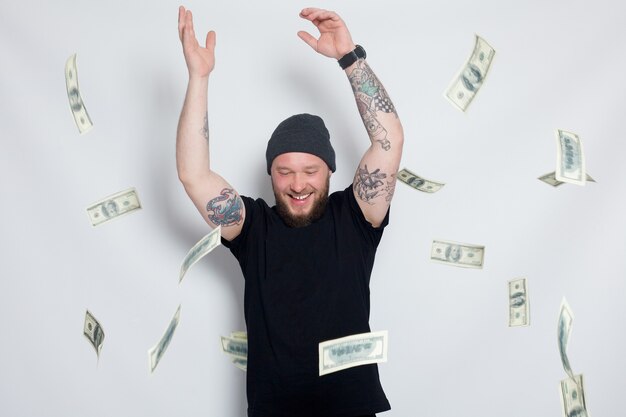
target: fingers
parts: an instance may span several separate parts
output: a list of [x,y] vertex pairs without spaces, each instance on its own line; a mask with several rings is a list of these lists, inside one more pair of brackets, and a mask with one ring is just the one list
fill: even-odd
[[325,11],[324,9],[309,7],[310,8],[305,8],[301,10],[300,15],[302,17],[304,17],[308,16],[313,13],[322,12],[320,11]]
[[189,10],[187,10],[185,14],[185,25],[191,34],[195,36],[195,34],[193,24],[193,19],[192,12]]
[[316,38],[307,32],[303,31],[299,31],[297,34],[304,42],[308,44],[311,48],[317,52],[317,44],[318,42]]
[[183,6],[179,6],[179,10],[178,23],[179,37],[181,41],[184,44],[190,40],[190,38],[195,39],[195,33],[193,27],[193,18],[191,10],[186,10]]
[[216,41],[216,33],[212,30],[207,33],[205,45],[206,45],[206,49],[212,52],[213,52],[215,47]]
[[184,18],[183,29],[182,37],[183,45],[192,43],[196,41],[195,32],[193,26],[193,20],[192,11],[186,10]]
[[321,21],[326,20],[331,20],[338,21],[341,19],[336,12],[322,9],[312,8],[304,8],[300,13],[300,17],[304,18],[311,21],[316,25]]
[[179,39],[182,41],[183,34],[184,22],[185,8],[182,6],[180,6],[178,12],[178,25]]

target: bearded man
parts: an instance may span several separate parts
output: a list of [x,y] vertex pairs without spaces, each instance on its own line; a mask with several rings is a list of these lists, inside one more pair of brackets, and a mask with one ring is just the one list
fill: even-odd
[[370,331],[369,322],[370,305],[369,283],[376,250],[387,222],[403,145],[403,130],[394,106],[384,88],[367,63],[364,48],[354,44],[344,21],[334,12],[312,8],[303,9],[299,16],[313,23],[320,33],[318,38],[302,30],[297,35],[319,54],[337,60],[350,82],[357,106],[370,140],[370,145],[361,160],[352,183],[342,191],[329,194],[329,180],[335,169],[335,155],[328,130],[320,117],[308,114],[297,114],[281,122],[270,137],[265,155],[276,203],[272,208],[263,200],[239,195],[229,183],[211,169],[209,161],[209,136],[207,106],[209,76],[214,67],[215,32],[208,32],[204,48],[199,45],[194,32],[191,12],[181,7],[179,11],[179,33],[189,74],[188,87],[178,127],[176,149],[178,175],[187,193],[210,227],[221,226],[222,241],[238,260],[245,279],[244,313],[248,334],[247,398],[249,417],[309,417],[370,416],[391,408],[382,389],[376,364],[364,365],[321,376],[318,367],[318,346],[321,342]]

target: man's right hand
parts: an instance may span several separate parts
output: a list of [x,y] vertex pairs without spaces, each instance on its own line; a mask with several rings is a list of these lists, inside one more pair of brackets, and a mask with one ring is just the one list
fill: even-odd
[[183,47],[183,51],[190,78],[207,78],[214,67],[215,61],[214,52],[216,41],[216,35],[214,31],[208,31],[206,38],[205,47],[201,47],[196,38],[193,26],[193,19],[191,11],[186,9],[182,6],[179,7],[178,25],[179,37]]

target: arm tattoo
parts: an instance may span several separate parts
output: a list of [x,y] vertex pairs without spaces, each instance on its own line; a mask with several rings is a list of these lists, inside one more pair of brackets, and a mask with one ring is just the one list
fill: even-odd
[[377,169],[371,172],[368,169],[366,164],[362,169],[360,166],[357,170],[353,184],[357,195],[361,200],[369,204],[373,204],[372,200],[382,194],[381,191],[388,191],[388,184],[386,188],[381,190],[381,187],[386,184],[383,180],[387,178],[386,174]]
[[395,175],[392,174],[390,180],[388,181],[384,190],[387,193],[385,198],[386,202],[390,203],[393,197],[395,190],[396,180]]
[[241,198],[235,193],[233,189],[225,188],[221,192],[220,196],[214,198],[208,202],[206,208],[209,213],[208,218],[213,224],[224,226],[229,226],[241,224],[242,218],[243,204]]
[[204,124],[200,132],[207,141],[209,140],[209,136],[208,119],[208,112],[206,112],[204,118]]
[[370,137],[372,141],[378,142],[385,151],[391,150],[391,143],[387,137],[387,132],[376,117],[378,110],[387,113],[393,113],[397,116],[395,108],[386,91],[376,76],[364,60],[359,60],[349,76],[350,83],[356,100],[358,109]]
[[387,137],[387,131],[378,121],[375,117],[373,117],[371,112],[367,111],[366,113],[362,115],[363,120],[369,135],[374,141],[379,142],[384,150],[387,151],[391,148],[391,144]]

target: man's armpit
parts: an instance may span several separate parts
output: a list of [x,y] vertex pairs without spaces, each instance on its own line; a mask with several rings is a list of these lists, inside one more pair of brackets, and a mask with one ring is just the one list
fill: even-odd
[[207,203],[206,208],[208,215],[208,220],[214,224],[219,225],[223,227],[239,225],[243,220],[243,210],[244,206],[241,197],[231,188],[225,188],[221,191],[220,195],[212,199]]

